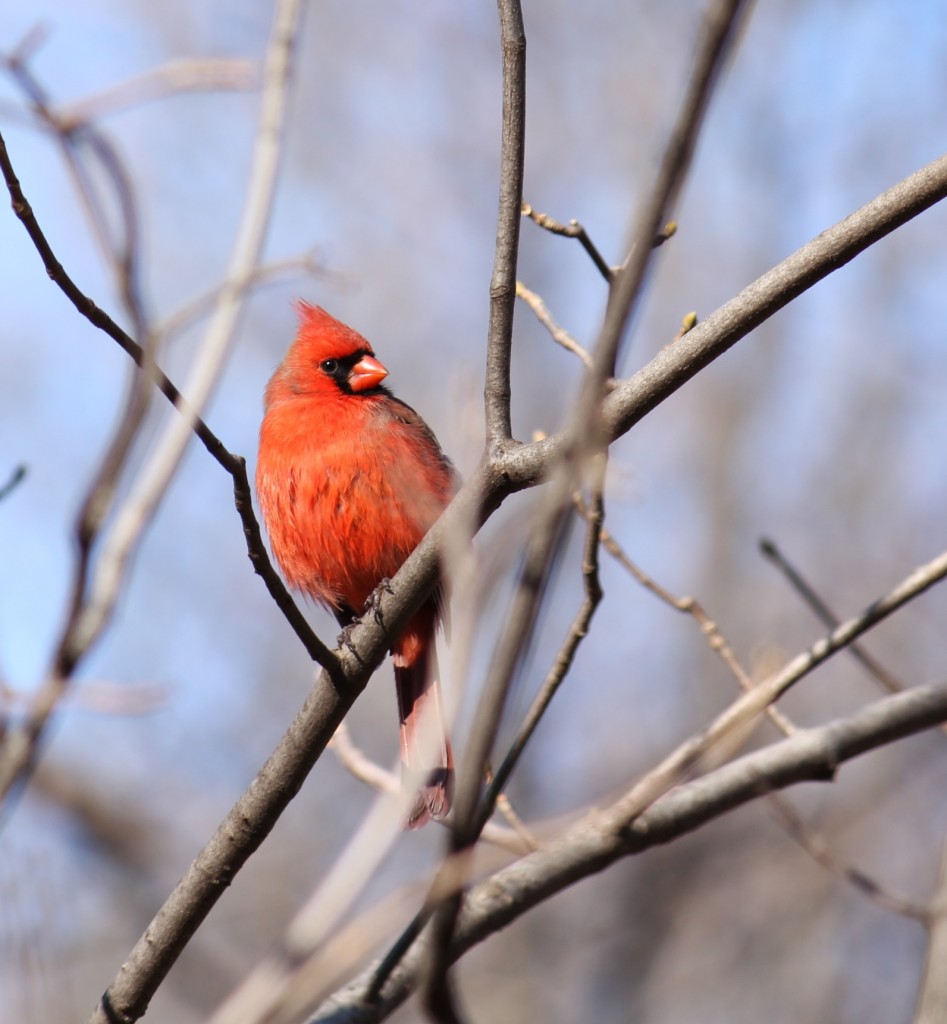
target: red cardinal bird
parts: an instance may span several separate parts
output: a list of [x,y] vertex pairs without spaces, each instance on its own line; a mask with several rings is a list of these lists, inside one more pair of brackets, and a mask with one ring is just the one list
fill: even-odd
[[[380,582],[394,575],[448,503],[456,487],[456,474],[429,427],[413,409],[396,398],[381,383],[388,374],[365,338],[318,307],[299,302],[300,330],[266,389],[255,483],[274,556],[289,584],[329,608],[344,627],[360,615]],[[408,783],[419,790],[407,826],[420,827],[431,817],[442,818],[450,809],[453,763],[441,711],[435,643],[439,598],[437,593],[423,605],[392,644],[400,719],[401,751]]]

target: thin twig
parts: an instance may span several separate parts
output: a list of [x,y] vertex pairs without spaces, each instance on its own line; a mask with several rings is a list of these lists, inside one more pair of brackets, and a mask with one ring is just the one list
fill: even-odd
[[[802,845],[817,862],[828,868],[880,904],[908,916],[918,916],[918,907],[886,892],[881,886],[855,867],[849,866],[833,853],[827,840],[804,822],[787,799],[776,794],[769,794],[767,802],[772,804],[777,817],[792,837]],[[659,584],[636,565],[607,530],[602,529],[602,545],[638,582],[671,608],[694,617],[711,649],[717,653],[744,691],[752,690],[754,684],[718,627],[695,598],[689,597],[676,597]],[[798,729],[791,720],[775,706],[766,708],[766,714],[783,735],[790,736]],[[577,494],[577,507],[583,518],[588,518],[588,509]]]
[[25,478],[27,474],[27,467],[22,464],[15,467],[9,479],[0,489],[0,501],[5,500]]
[[58,123],[67,130],[130,108],[138,108],[151,101],[194,91],[205,93],[216,90],[233,91],[253,89],[257,78],[257,62],[244,59],[203,57],[198,59],[185,58],[177,59],[76,101],[57,105],[53,112]]
[[[40,256],[49,277],[63,292],[81,315],[111,338],[140,366],[144,358],[142,348],[78,287],[60,263],[41,228],[17,178],[3,136],[0,132],[0,165],[11,200],[12,209],[23,225]],[[195,418],[193,429],[211,456],[230,472],[229,455],[222,443],[200,418]],[[181,393],[165,374],[158,369],[155,374],[155,385],[178,410],[187,405]]]
[[[522,842],[522,852],[527,852],[539,848],[539,842],[523,821],[513,806],[509,797],[504,791],[496,795],[495,805],[497,809],[507,821],[512,829]],[[487,841],[495,826],[488,822],[481,832],[481,839]]]
[[[130,509],[127,502],[100,554],[95,577],[87,593],[91,547],[115,486],[115,479],[141,413],[141,393],[150,382],[144,372],[138,375],[125,419],[80,515],[78,561],[69,615],[45,685],[39,689],[21,729],[7,737],[0,759],[0,793],[5,793],[28,770],[49,717],[77,663],[109,619],[130,545],[143,523],[140,506]],[[193,429],[234,480],[235,502],[243,520],[251,560],[310,653],[321,664],[336,672],[336,658],[316,637],[270,565],[253,512],[244,460],[227,452],[167,378],[155,368],[154,377],[160,388],[181,409],[185,428],[179,439],[182,447]],[[120,343],[140,367],[148,368],[148,350],[139,346],[79,290],[54,255],[20,187],[1,135],[0,162],[15,211],[28,231],[51,276],[84,315]],[[253,202],[272,192],[275,137],[282,107],[291,33],[286,30],[296,16],[301,0],[292,0],[281,8],[285,20],[278,23],[268,63],[275,70],[265,94],[261,130],[263,140]],[[238,267],[256,255],[265,221],[258,212],[248,216],[233,262]],[[233,307],[239,290],[235,286],[230,308],[218,325],[218,341],[227,323],[232,325]],[[146,502],[156,502],[159,492],[153,489],[154,475],[144,485]],[[162,470],[169,469],[166,450]]]
[[[75,528],[76,554],[66,620],[58,638],[46,679],[33,695],[20,724],[6,735],[0,757],[0,800],[7,795],[13,786],[25,777],[35,760],[48,719],[66,692],[73,671],[95,636],[87,633],[90,577],[93,569],[92,552],[114,500],[120,476],[145,417],[152,393],[153,346],[147,344],[142,350],[137,372],[132,377],[122,414],[80,507]],[[9,59],[10,70],[33,103],[38,114],[54,130],[87,208],[135,330],[146,335],[147,321],[138,283],[138,216],[130,177],[115,149],[100,133],[92,129],[68,132],[56,123],[45,92],[28,68],[23,48]],[[112,248],[105,225],[105,214],[89,182],[81,152],[84,146],[94,155],[112,185],[122,217],[123,234],[120,246]],[[8,184],[17,182],[6,162],[3,167]]]
[[[620,268],[610,266],[592,241],[585,228],[578,220],[572,219],[566,224],[558,221],[546,213],[536,210],[529,202],[523,202],[521,209],[522,215],[527,217],[543,229],[553,234],[578,240],[605,280],[611,284]],[[652,240],[652,248],[658,248],[675,235],[678,227],[676,221],[668,221]]]
[[[760,552],[782,572],[785,577],[814,613],[821,623],[830,629],[836,628],[840,621],[824,601],[786,557],[772,540],[764,538],[759,541]],[[865,668],[868,673],[884,688],[890,692],[899,692],[905,688],[905,684],[889,671],[860,644],[854,643],[848,647],[848,653]]]
[[401,794],[401,784],[397,775],[372,761],[352,740],[347,724],[344,720],[338,728],[327,746],[333,750],[342,766],[355,778],[364,783],[379,793],[385,793],[396,798]]
[[516,296],[526,303],[539,321],[548,331],[555,342],[578,357],[588,369],[592,369],[592,359],[588,351],[563,328],[554,321],[541,297],[526,287],[521,281],[517,280],[516,285]]
[[[46,91],[28,67],[26,58],[21,51],[16,51],[6,59],[8,69],[29,99],[39,120],[56,138],[105,259],[115,276],[119,293],[132,321],[132,332],[138,338],[148,337],[148,321],[139,283],[139,216],[131,178],[115,148],[104,134],[93,125],[85,122],[63,122],[55,111]],[[94,158],[112,187],[120,215],[121,231],[119,240],[113,244],[108,217],[94,185],[83,155],[86,150]]]
[[[816,861],[835,873],[883,906],[905,915],[915,917],[927,913],[916,905],[891,894],[860,870],[843,862],[832,850],[828,841],[803,821],[789,800],[777,794],[768,794],[767,802],[772,805],[778,819],[790,835],[805,848]],[[602,529],[602,545],[638,582],[670,607],[692,616],[697,622],[710,647],[718,654],[744,691],[752,690],[754,683],[742,666],[725,637],[697,600],[691,597],[676,597],[649,576],[634,563],[608,531]],[[775,706],[766,708],[766,714],[783,735],[790,736],[798,730],[793,722]],[[588,509],[577,494],[576,507],[583,518],[588,518]]]
[[[627,432],[698,373],[800,295],[902,225],[934,206],[947,196],[947,155],[941,156],[894,185],[839,222],[826,229],[746,287],[695,326],[676,343],[662,349],[629,379],[619,381],[602,405],[606,439],[613,441]],[[491,469],[503,478],[507,494],[530,487],[547,478],[564,456],[571,438],[567,430],[539,441],[507,448],[491,456]]]
[[522,215],[526,216],[543,229],[559,236],[577,239],[590,257],[604,279],[609,283],[613,281],[615,270],[607,262],[594,244],[581,223],[573,218],[567,225],[556,220],[547,214],[537,210],[527,202],[523,202],[521,209]]
[[843,862],[832,850],[825,838],[811,828],[796,811],[789,800],[776,792],[767,795],[767,805],[773,809],[778,819],[785,829],[814,860],[832,873],[840,876],[860,892],[884,909],[926,924],[931,918],[930,908],[891,893],[872,878],[857,868]]

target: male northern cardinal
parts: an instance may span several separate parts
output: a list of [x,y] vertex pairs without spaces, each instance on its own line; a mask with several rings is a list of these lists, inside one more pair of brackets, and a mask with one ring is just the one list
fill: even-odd
[[[341,625],[349,625],[363,610],[379,584],[394,575],[448,503],[455,489],[455,472],[429,427],[413,409],[393,396],[381,383],[388,374],[365,338],[318,307],[299,302],[300,331],[267,386],[255,483],[274,556],[289,584],[332,610]],[[408,783],[419,791],[407,822],[412,829],[450,810],[453,762],[441,711],[435,643],[439,596],[435,594],[422,606],[392,644],[400,720],[401,750]]]

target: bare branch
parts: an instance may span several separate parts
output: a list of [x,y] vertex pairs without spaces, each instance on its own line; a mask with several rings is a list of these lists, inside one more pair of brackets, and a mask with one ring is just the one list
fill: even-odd
[[[521,842],[521,852],[528,852],[539,848],[540,843],[527,827],[518,813],[513,806],[511,801],[505,792],[499,792],[496,797],[495,803],[498,811],[507,821]],[[487,842],[495,826],[488,822],[481,832],[481,839]],[[488,784],[492,780],[488,777]]]
[[[631,377],[619,382],[603,403],[605,431],[610,441],[619,438],[699,372],[803,292],[855,258],[861,252],[947,196],[947,154],[925,166],[815,238],[744,289],[673,344],[666,347]],[[569,437],[565,432],[495,454],[492,469],[506,482],[508,493],[529,487],[544,479],[557,459],[561,459]]]
[[[602,546],[640,584],[672,609],[688,615],[694,619],[712,651],[718,655],[743,690],[748,692],[753,689],[754,683],[739,661],[731,646],[716,624],[697,600],[690,596],[676,597],[635,564],[610,532],[603,528],[601,538]],[[790,735],[795,727],[776,707],[769,707],[766,711],[768,717],[784,735]],[[576,503],[577,510],[584,519],[590,512],[580,496]]]
[[231,91],[248,90],[254,87],[257,77],[257,62],[243,59],[205,57],[198,59],[185,58],[174,60],[77,101],[57,105],[53,110],[57,123],[67,131],[100,118],[159,99],[191,91],[207,92],[218,90]]
[[436,937],[432,945],[431,981],[426,990],[425,1002],[435,1019],[445,1020],[457,1015],[447,980],[447,963],[440,954],[449,948],[454,924],[462,902],[461,887],[452,883],[465,861],[458,856],[474,845],[485,819],[479,808],[483,768],[489,760],[507,697],[536,624],[552,570],[562,551],[566,524],[565,511],[546,502],[537,511],[537,521],[529,537],[521,571],[508,616],[492,656],[458,774],[449,852],[431,886],[431,901],[440,890],[450,892],[432,922]]
[[[846,864],[833,852],[827,840],[804,822],[788,800],[776,794],[769,794],[768,799],[778,819],[787,831],[817,862],[835,873],[881,905],[903,915],[923,918],[927,910],[889,893],[880,885],[858,869]],[[719,655],[744,691],[752,690],[754,684],[743,668],[726,639],[698,601],[691,597],[677,598],[646,574],[632,561],[609,533],[602,530],[602,544],[617,561],[643,586],[672,608],[694,617],[711,648]],[[766,714],[783,735],[788,736],[796,732],[796,726],[776,706],[766,708]],[[588,511],[580,500],[576,505],[585,518]]]
[[[46,91],[28,67],[26,56],[22,50],[17,50],[6,59],[8,69],[30,100],[37,116],[58,141],[68,169],[92,226],[97,241],[115,278],[119,293],[131,319],[133,333],[141,339],[147,336],[147,320],[139,280],[139,216],[131,178],[117,151],[105,135],[92,124],[62,121],[54,110]],[[106,212],[86,166],[85,153],[93,156],[110,183],[118,206],[122,228],[119,240],[113,242]]]
[[928,908],[891,893],[864,872],[843,862],[831,849],[824,837],[811,828],[795,810],[790,802],[779,794],[769,793],[767,802],[776,814],[777,818],[787,831],[813,859],[831,872],[841,877],[857,890],[885,909],[926,924],[931,916]]
[[[553,234],[578,240],[595,265],[604,279],[611,285],[618,270],[609,265],[591,239],[585,228],[579,221],[572,219],[566,224],[561,223],[546,213],[537,210],[527,202],[523,202],[521,212],[540,227]],[[657,234],[652,241],[652,248],[658,248],[675,235],[677,228],[676,222],[670,220]]]
[[[139,371],[132,376],[123,411],[80,507],[75,528],[76,555],[66,620],[60,633],[46,679],[32,697],[20,724],[5,734],[0,754],[0,799],[4,798],[34,763],[45,726],[53,710],[66,691],[71,674],[96,634],[87,632],[88,589],[92,565],[92,551],[114,499],[120,475],[145,415],[152,394],[151,375],[153,364],[150,345],[140,351]],[[137,281],[137,214],[130,179],[115,149],[98,132],[86,131],[81,137],[61,131],[50,116],[45,92],[25,66],[25,46],[9,59],[9,67],[42,116],[55,128],[68,163],[75,176],[117,280],[118,287],[136,329],[145,332],[146,319]],[[85,168],[77,150],[79,141],[86,143],[103,167],[115,191],[123,221],[124,233],[122,245],[114,251],[106,235],[104,214],[85,176]],[[19,187],[0,137],[0,159],[15,208]],[[32,216],[25,199],[21,219]]]
[[[768,560],[778,568],[815,614],[821,623],[830,629],[837,627],[840,621],[812,587],[789,561],[772,540],[764,538],[760,542],[760,550]],[[905,684],[891,673],[860,644],[854,643],[848,647],[848,653],[865,668],[868,673],[889,692],[899,692],[905,688]]]
[[16,466],[7,482],[0,487],[0,501],[5,500],[25,478],[27,474],[27,467],[22,464]]
[[[780,822],[790,835],[819,863],[886,908],[906,916],[926,919],[927,910],[889,893],[863,872],[843,862],[833,851],[825,838],[805,823],[788,800],[777,794],[769,794],[767,798]],[[672,608],[693,616],[711,648],[719,655],[745,692],[751,690],[754,684],[743,668],[726,639],[698,601],[691,597],[677,598],[646,574],[632,561],[609,533],[602,530],[602,545],[643,586]],[[766,708],[766,714],[784,736],[793,735],[797,727],[776,706]],[[584,518],[589,513],[580,499],[576,505]]]
[[[148,347],[143,350],[77,288],[55,257],[22,192],[1,136],[0,161],[15,210],[41,255],[52,278],[87,318],[116,339],[142,369],[135,379],[124,418],[81,512],[78,530],[79,552],[70,610],[47,680],[37,693],[22,728],[7,736],[0,759],[0,793],[4,793],[29,769],[47,721],[78,661],[109,621],[131,546],[154,508],[193,429],[234,478],[235,494],[255,568],[269,564],[252,508],[244,461],[227,453],[169,381],[151,363]],[[195,391],[200,400],[206,397],[234,324],[245,266],[255,266],[272,193],[290,50],[301,0],[286,0],[280,10],[266,65],[270,70],[264,93],[258,156],[244,224],[232,263],[231,289],[212,328]],[[110,503],[118,473],[144,411],[144,402],[152,375],[184,414],[174,424],[151,467],[124,505],[98,557],[97,570],[90,585],[88,579],[92,543]],[[307,640],[307,648],[325,665],[334,668],[334,657],[311,631],[271,567],[267,587],[280,596],[278,602]]]
[[356,778],[380,793],[386,793],[395,798],[400,796],[402,787],[399,779],[394,773],[382,767],[368,758],[352,739],[346,723],[343,720],[327,746],[333,750],[342,765]]
[[592,359],[588,351],[565,330],[554,321],[541,297],[527,288],[519,279],[516,283],[516,296],[522,300],[528,305],[539,321],[548,331],[555,342],[578,357],[588,370],[592,370]]
[[550,216],[535,209],[531,204],[524,202],[522,206],[522,214],[528,217],[539,226],[551,233],[565,237],[577,239],[590,257],[604,279],[610,284],[613,280],[615,271],[606,261],[587,233],[585,228],[575,219],[570,220],[568,224],[563,224]]
[[780,670],[761,682],[733,703],[700,734],[683,744],[635,786],[618,804],[630,818],[640,813],[682,779],[699,770],[704,760],[714,757],[718,744],[727,744],[750,729],[766,708],[819,665],[878,623],[921,594],[947,575],[947,551],[939,557],[915,570],[887,595],[871,604],[860,614],[848,620],[805,652],[795,657]]
[[490,289],[490,306],[485,389],[485,413],[488,450],[499,448],[511,440],[510,400],[510,358],[515,302],[515,288],[523,182],[526,99],[526,40],[520,0],[498,0],[502,52],[503,96],[499,205],[494,263]]
[[[947,686],[931,685],[885,697],[848,717],[805,730],[719,768],[704,777],[675,787],[644,813],[630,818],[621,802],[585,818],[558,839],[479,883],[469,891],[448,956],[453,963],[474,946],[559,892],[627,857],[669,842],[762,795],[805,781],[830,781],[844,762],[884,745],[933,726],[947,719]],[[308,1024],[371,1024],[384,1019],[417,988],[428,951],[424,941],[410,951],[372,1002],[367,998],[377,969],[374,964],[330,998]]]

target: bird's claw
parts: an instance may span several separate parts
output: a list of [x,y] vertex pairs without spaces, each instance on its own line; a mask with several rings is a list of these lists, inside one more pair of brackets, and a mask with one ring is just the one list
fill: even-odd
[[383,593],[393,594],[394,592],[391,586],[391,581],[388,577],[384,577],[378,584],[366,600],[364,607],[365,612],[372,611],[375,622],[380,626],[384,626],[381,608],[381,598]]
[[343,627],[337,639],[338,646],[347,648],[356,658],[361,663],[361,658],[357,649],[351,638],[353,632],[358,623],[357,619]]

